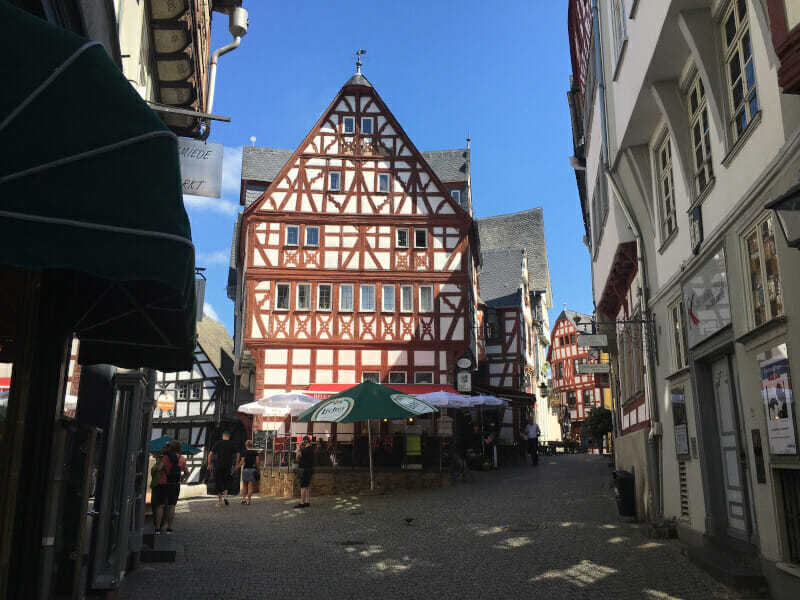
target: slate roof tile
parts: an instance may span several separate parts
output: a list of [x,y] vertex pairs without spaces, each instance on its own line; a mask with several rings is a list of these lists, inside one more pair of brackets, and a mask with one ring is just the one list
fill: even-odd
[[495,308],[508,307],[516,307],[520,305],[520,290],[523,283],[523,262],[526,252],[524,248],[505,248],[501,249],[483,250],[482,255],[483,267],[479,276],[480,299],[487,305]]

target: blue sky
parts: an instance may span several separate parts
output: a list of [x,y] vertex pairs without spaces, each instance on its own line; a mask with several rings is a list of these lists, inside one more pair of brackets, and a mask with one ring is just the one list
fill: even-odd
[[[214,123],[210,140],[225,144],[223,199],[185,197],[197,251],[197,265],[207,267],[206,311],[233,330],[233,303],[225,296],[232,229],[238,207],[241,149],[254,135],[259,146],[295,149],[355,70],[355,50],[366,48],[363,71],[418,148],[423,151],[465,147],[468,131],[472,141],[472,176],[475,217],[485,217],[543,206],[553,297],[551,324],[565,303],[569,309],[592,313],[589,254],[582,242],[583,232],[575,178],[567,159],[571,152],[571,132],[566,94],[570,69],[566,20],[567,0],[486,0],[379,2],[313,0],[279,3],[245,0],[244,5],[250,13],[250,28],[239,49],[220,58],[213,112],[231,117],[231,123]],[[226,16],[215,12],[212,27],[212,50],[230,42]]]

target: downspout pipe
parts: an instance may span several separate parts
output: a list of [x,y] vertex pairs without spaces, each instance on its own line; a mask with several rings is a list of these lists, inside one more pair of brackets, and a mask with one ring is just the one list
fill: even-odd
[[645,333],[651,334],[648,321],[649,317],[647,278],[645,267],[644,247],[641,230],[609,165],[608,136],[602,49],[600,30],[598,0],[592,0],[593,29],[595,44],[596,65],[600,111],[601,141],[601,157],[602,171],[635,238],[637,258],[637,281],[639,288],[639,298],[641,318],[646,321],[643,325],[644,355],[646,373],[645,382],[645,395],[649,406],[651,426],[647,444],[647,456],[650,467],[648,471],[653,498],[654,517],[660,517],[662,512],[662,498],[660,464],[660,440],[662,433],[662,425],[659,420],[658,406],[654,393],[656,389],[652,345],[653,341],[645,337]]

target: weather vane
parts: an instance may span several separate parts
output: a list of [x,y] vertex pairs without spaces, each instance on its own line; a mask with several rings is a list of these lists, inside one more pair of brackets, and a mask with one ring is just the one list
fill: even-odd
[[356,53],[357,57],[357,63],[356,61],[357,70],[357,74],[361,74],[361,67],[362,65],[361,56],[366,54],[368,52],[367,51],[363,49],[359,49]]

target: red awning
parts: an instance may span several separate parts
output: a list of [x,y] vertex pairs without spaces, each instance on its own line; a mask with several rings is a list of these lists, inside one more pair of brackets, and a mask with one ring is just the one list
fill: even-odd
[[[386,384],[387,386],[407,394],[414,395],[442,391],[459,394],[454,388],[448,385],[426,384]],[[315,398],[322,399],[345,390],[354,386],[350,384],[312,384],[303,392]]]

